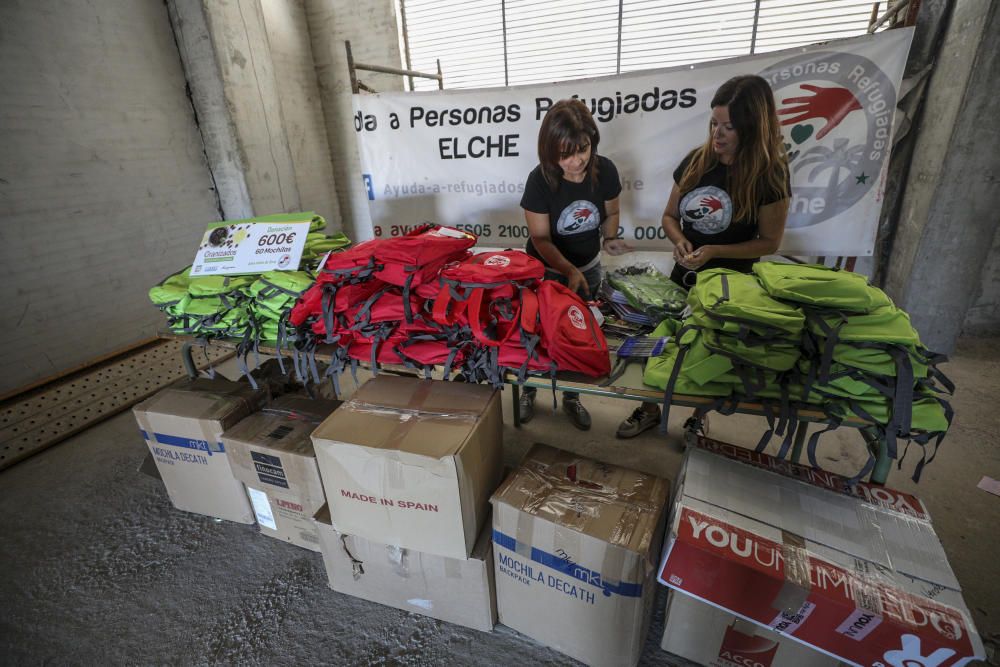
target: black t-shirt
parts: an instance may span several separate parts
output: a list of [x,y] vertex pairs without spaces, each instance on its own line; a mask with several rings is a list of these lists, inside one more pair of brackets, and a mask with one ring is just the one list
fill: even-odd
[[[618,172],[612,161],[600,154],[597,158],[598,177],[596,187],[588,176],[582,183],[574,183],[561,178],[557,191],[553,192],[543,177],[541,166],[536,166],[528,176],[519,206],[530,212],[549,215],[551,241],[569,262],[578,267],[585,266],[599,254],[601,246],[601,225],[607,216],[605,203],[618,197],[622,189]],[[538,259],[544,261],[529,239],[526,245],[526,253]]]
[[[779,201],[786,196],[782,193],[764,188],[761,198],[749,218],[734,221],[735,206],[727,190],[729,166],[719,163],[705,174],[692,190],[681,192],[679,203],[679,220],[683,233],[696,249],[704,245],[728,245],[753,240],[758,236],[758,226],[757,211],[759,207]],[[698,271],[713,268],[726,268],[749,273],[757,259],[714,258],[705,263]],[[693,155],[693,150],[679,165],[673,175],[675,183],[679,184],[686,168]],[[677,264],[671,276],[676,282],[680,282],[678,277],[687,274],[688,270]]]

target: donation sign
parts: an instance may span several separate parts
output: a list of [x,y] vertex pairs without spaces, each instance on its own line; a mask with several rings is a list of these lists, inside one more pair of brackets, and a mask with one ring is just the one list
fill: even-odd
[[[424,220],[450,225],[479,235],[481,246],[523,247],[529,233],[519,204],[527,175],[537,164],[537,133],[544,114],[558,99],[579,98],[591,109],[601,134],[598,152],[613,160],[622,180],[620,236],[638,248],[667,250],[671,247],[659,223],[673,183],[673,171],[688,152],[707,141],[711,97],[724,81],[739,74],[759,74],[773,89],[791,172],[792,195],[781,253],[797,255],[872,255],[891,143],[893,115],[913,30],[907,27],[872,35],[765,54],[610,77],[504,88],[354,95],[354,120],[373,228],[354,230],[359,238],[399,236]],[[712,202],[704,201],[702,214],[712,216]]]
[[297,270],[311,222],[307,220],[302,222],[273,222],[229,221],[211,224],[207,227],[191,270],[191,276],[213,275],[258,274],[273,270]]

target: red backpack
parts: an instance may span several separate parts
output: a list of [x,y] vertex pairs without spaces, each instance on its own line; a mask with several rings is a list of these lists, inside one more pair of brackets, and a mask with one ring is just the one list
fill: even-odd
[[521,251],[507,250],[498,252],[477,254],[443,270],[439,280],[441,288],[433,305],[433,320],[441,325],[468,324],[474,337],[480,344],[492,347],[500,347],[520,330],[519,324],[522,295],[543,278],[545,266],[538,260]]
[[589,308],[578,295],[557,281],[543,280],[537,291],[541,323],[542,345],[560,371],[574,371],[592,377],[607,376],[610,372],[610,356],[606,340]]
[[387,241],[380,239],[373,239],[361,243],[343,251],[331,253],[318,273],[317,283],[338,283],[361,280],[368,278],[379,268],[376,263],[376,249]]
[[[449,263],[464,258],[477,240],[476,236],[459,230],[428,223],[413,230],[404,236],[384,240],[374,248],[374,258],[378,265],[374,273],[378,279],[403,288],[404,304],[408,306],[407,298],[412,290],[424,284],[434,283],[443,267]],[[404,320],[412,323],[412,312],[407,306]]]
[[377,288],[370,287],[368,283],[379,284],[371,278],[378,267],[374,255],[374,249],[384,241],[377,239],[373,239],[343,251],[330,254],[318,272],[315,284],[307,290],[297,302],[289,316],[289,322],[299,328],[312,317],[322,317],[329,321],[332,312],[341,312],[356,301],[362,301],[373,293]]
[[[398,322],[403,321],[406,312],[415,313],[420,313],[422,308],[422,300],[414,294],[406,298],[397,287],[384,285],[362,301],[355,303],[348,308],[344,314],[346,321],[353,330],[371,324],[386,322]],[[414,318],[410,316],[409,323],[413,322]]]

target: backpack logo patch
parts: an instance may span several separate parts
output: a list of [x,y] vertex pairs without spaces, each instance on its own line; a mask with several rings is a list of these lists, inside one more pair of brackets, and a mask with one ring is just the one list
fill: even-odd
[[596,229],[600,223],[600,214],[594,203],[586,200],[576,200],[566,207],[559,216],[556,226],[556,233],[561,236],[577,234]]
[[568,316],[572,325],[577,328],[582,330],[586,329],[586,325],[583,313],[577,306],[573,305],[568,310]]
[[510,258],[502,255],[495,255],[488,258],[483,262],[484,266],[507,267],[510,263]]
[[715,186],[703,186],[693,190],[683,197],[679,207],[685,226],[690,226],[702,234],[716,234],[727,230],[732,222],[733,208],[732,201],[727,192]]

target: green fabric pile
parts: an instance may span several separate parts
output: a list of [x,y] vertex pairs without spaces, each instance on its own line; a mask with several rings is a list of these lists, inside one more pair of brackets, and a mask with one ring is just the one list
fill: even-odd
[[622,293],[632,307],[650,316],[654,322],[667,318],[679,318],[685,307],[687,292],[662,273],[651,267],[628,267],[607,274],[608,283],[615,289]]
[[249,298],[251,318],[254,327],[253,336],[257,342],[271,342],[283,345],[291,331],[286,331],[287,318],[298,297],[302,295],[313,284],[315,277],[311,273],[304,271],[272,271],[261,275],[246,289]]
[[326,221],[314,212],[264,215],[237,223],[274,223],[309,222],[310,226],[298,271],[273,271],[259,275],[190,277],[191,266],[169,276],[149,290],[150,300],[167,315],[168,327],[173,333],[214,338],[234,338],[253,342],[255,348],[262,342],[283,344],[285,338],[284,323],[295,301],[315,281],[312,272],[327,253],[345,249],[351,242],[343,233],[325,234]]
[[[773,433],[786,435],[777,456],[784,458],[791,444],[797,410],[804,405],[821,408],[827,416],[830,430],[846,418],[860,418],[874,424],[873,429],[889,443],[889,457],[897,458],[896,437],[923,445],[924,457],[914,472],[917,481],[924,465],[934,457],[926,446],[933,437],[938,445],[949,427],[952,412],[941,394],[955,388],[936,366],[946,359],[925,349],[905,312],[897,308],[885,293],[874,287],[861,275],[820,266],[762,262],[755,264],[753,274],[742,274],[722,269],[703,271],[687,300],[692,314],[679,325],[666,321],[652,335],[675,335],[663,356],[648,361],[643,381],[665,390],[665,414],[673,393],[715,397],[714,409],[724,409],[738,401],[758,401],[770,415],[768,431],[757,445],[762,451]],[[811,464],[817,465],[815,452],[820,431],[814,434],[807,449]],[[868,473],[875,460],[871,458],[858,477]]]
[[773,299],[753,276],[723,269],[712,269],[701,273],[697,284],[688,294],[691,313],[681,324],[663,357],[648,361],[645,376],[645,383],[668,389],[671,377],[675,377],[672,392],[725,398],[735,393],[750,396],[779,384],[779,374],[794,368],[801,355],[801,342],[805,318],[801,308]]

